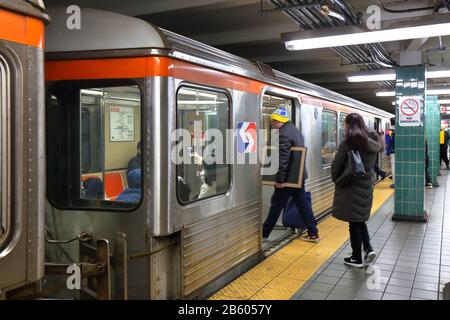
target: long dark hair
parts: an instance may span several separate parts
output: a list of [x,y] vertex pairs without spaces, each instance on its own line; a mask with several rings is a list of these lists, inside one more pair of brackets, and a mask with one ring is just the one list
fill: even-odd
[[368,130],[361,115],[356,113],[351,113],[346,116],[345,120],[345,124],[347,125],[345,137],[345,142],[354,150],[360,150],[364,152],[367,151],[368,145]]

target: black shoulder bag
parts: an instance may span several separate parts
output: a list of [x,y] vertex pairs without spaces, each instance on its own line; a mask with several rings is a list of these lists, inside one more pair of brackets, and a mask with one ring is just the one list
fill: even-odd
[[345,186],[350,186],[355,179],[362,178],[366,176],[366,172],[362,161],[360,155],[358,151],[350,150],[348,153],[348,155],[345,168],[336,181],[336,185],[344,187]]

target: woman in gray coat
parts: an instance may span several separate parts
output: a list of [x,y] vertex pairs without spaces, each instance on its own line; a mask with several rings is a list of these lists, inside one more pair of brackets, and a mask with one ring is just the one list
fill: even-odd
[[[350,150],[358,151],[361,157],[366,173],[364,177],[355,178],[349,185],[343,186],[337,184],[335,190],[332,215],[336,218],[343,221],[349,222],[350,238],[352,250],[352,255],[344,259],[344,263],[348,265],[360,268],[371,263],[375,258],[376,255],[372,248],[366,223],[369,219],[373,200],[373,186],[375,178],[374,168],[378,154],[383,148],[381,137],[374,131],[369,131],[366,127],[363,119],[360,114],[353,113],[346,116],[345,121],[345,139],[340,145],[331,166],[331,175],[334,183],[344,171]],[[361,243],[365,251],[364,259],[362,256]]]

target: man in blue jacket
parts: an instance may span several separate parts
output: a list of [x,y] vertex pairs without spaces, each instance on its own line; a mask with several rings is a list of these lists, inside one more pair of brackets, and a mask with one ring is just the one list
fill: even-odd
[[116,201],[122,202],[133,203],[137,203],[140,201],[141,197],[141,169],[135,169],[128,172],[127,176],[128,188],[123,191],[118,197]]
[[[317,224],[311,208],[307,201],[303,180],[303,188],[295,188],[285,187],[284,183],[288,181],[290,176],[294,173],[290,170],[293,160],[291,156],[291,147],[304,147],[304,139],[302,134],[289,119],[287,112],[285,108],[279,108],[272,113],[271,118],[271,125],[273,129],[279,129],[279,166],[278,171],[275,177],[275,190],[271,200],[271,207],[267,218],[263,225],[263,238],[267,238],[271,232],[283,209],[291,196],[296,203],[299,211],[308,229],[308,234],[301,239],[312,242],[319,242],[320,238],[318,233]],[[308,177],[305,169],[305,179]]]
[[393,182],[390,186],[392,188],[396,187],[395,186],[395,117],[394,117],[390,119],[390,124],[391,124],[390,128],[386,131],[385,138],[386,150],[386,154],[390,159],[392,176]]

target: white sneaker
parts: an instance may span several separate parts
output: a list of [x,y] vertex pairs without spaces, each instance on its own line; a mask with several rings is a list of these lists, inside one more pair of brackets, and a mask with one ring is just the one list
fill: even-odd
[[373,263],[376,257],[376,253],[373,251],[371,251],[367,253],[366,254],[364,258],[364,265],[367,266],[368,266]]

